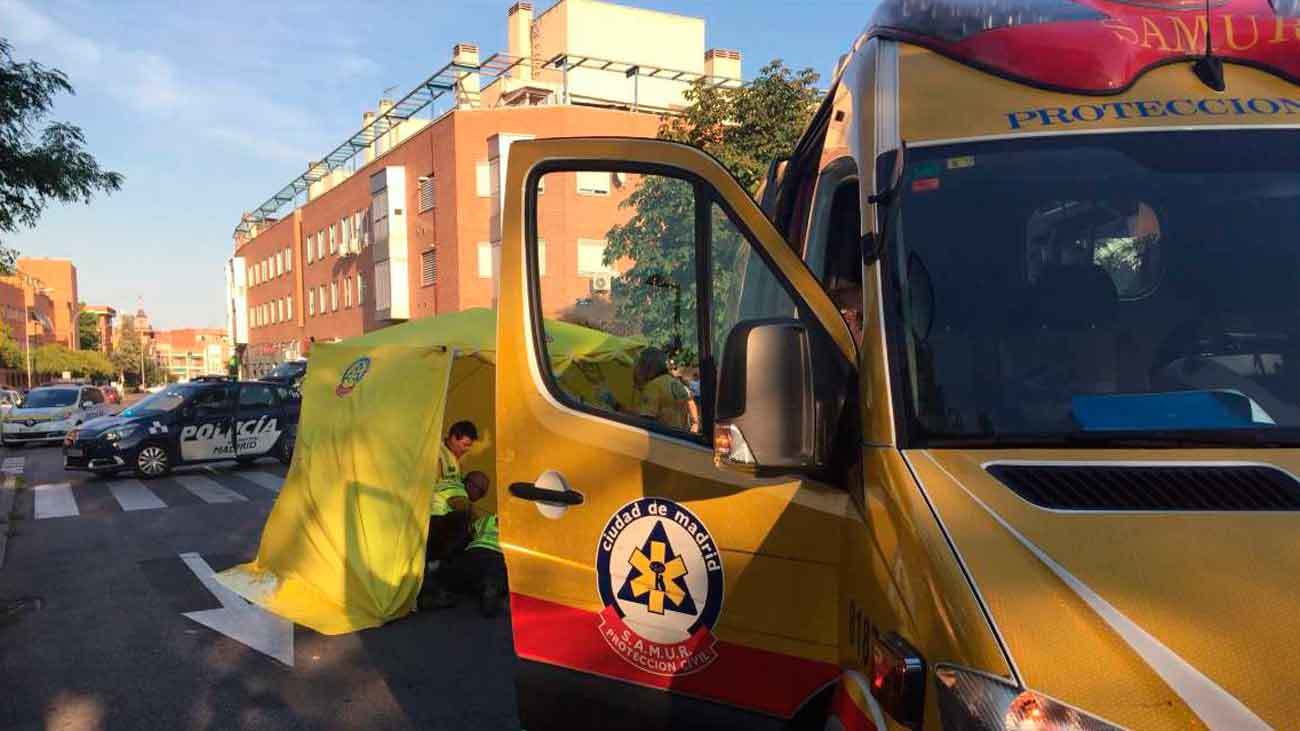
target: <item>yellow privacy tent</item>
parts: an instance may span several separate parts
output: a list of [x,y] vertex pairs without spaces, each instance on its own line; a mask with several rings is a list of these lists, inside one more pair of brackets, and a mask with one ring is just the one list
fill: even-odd
[[[406,323],[335,344],[316,344],[311,351],[293,463],[264,529],[256,560],[217,575],[221,583],[272,612],[325,634],[338,634],[376,626],[410,612],[422,581],[428,510],[441,437],[451,423],[465,418],[477,424],[481,440],[463,460],[465,470],[483,469],[494,481],[484,507],[495,511],[494,414],[495,312],[478,309]],[[562,388],[581,401],[596,398],[596,384],[607,384],[622,403],[631,401],[631,367],[643,343],[637,339],[620,338],[572,324],[547,321],[548,350]]]

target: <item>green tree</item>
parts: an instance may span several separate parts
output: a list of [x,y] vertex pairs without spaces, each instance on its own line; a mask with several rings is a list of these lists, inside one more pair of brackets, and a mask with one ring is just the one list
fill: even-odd
[[122,375],[123,384],[128,383],[128,378],[133,376],[136,384],[140,382],[142,342],[131,318],[126,318],[123,323],[119,340],[111,355],[110,359],[116,371]]
[[97,351],[102,346],[98,318],[95,314],[83,311],[78,314],[78,330],[79,346],[81,350],[90,351]]
[[26,365],[23,350],[14,338],[7,324],[0,322],[0,367],[20,369],[25,369]]
[[[63,122],[44,123],[58,93],[75,93],[65,74],[59,70],[47,68],[34,61],[18,62],[12,56],[10,43],[0,38],[0,234],[14,233],[21,227],[34,227],[46,205],[53,201],[65,203],[89,202],[96,191],[109,192],[119,190],[123,181],[122,174],[101,169],[94,157],[84,150],[85,138],[79,127]],[[0,271],[11,274],[17,255],[14,250],[0,247]]]
[[[621,323],[624,333],[604,328],[608,332],[643,335],[654,346],[666,349],[686,365],[696,361],[696,324],[694,194],[691,185],[682,180],[654,175],[645,177],[620,206],[635,212],[626,224],[614,226],[608,233],[604,264],[611,266],[620,261],[631,261],[633,266],[615,280],[612,293],[615,311],[613,320]],[[792,70],[776,59],[762,68],[751,84],[736,88],[718,87],[699,82],[686,92],[688,106],[677,116],[665,117],[660,124],[659,137],[697,146],[719,159],[752,195],[764,179],[770,161],[791,154],[823,95],[816,87],[819,76],[813,69]],[[714,276],[711,294],[716,304],[732,302],[743,272],[745,243],[722,211],[715,207],[712,213]],[[723,318],[714,318],[719,328]]]

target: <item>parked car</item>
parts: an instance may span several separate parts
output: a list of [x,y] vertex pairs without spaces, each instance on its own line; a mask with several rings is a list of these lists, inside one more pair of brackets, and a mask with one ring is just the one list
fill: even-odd
[[29,443],[57,443],[63,440],[68,432],[84,423],[107,413],[104,395],[99,388],[92,386],[67,384],[38,387],[32,390],[4,414],[0,426],[0,446],[14,446]]
[[6,413],[23,398],[18,391],[10,389],[0,389],[0,414]]
[[69,434],[64,442],[65,469],[105,474],[131,469],[144,478],[162,477],[178,465],[226,460],[245,462],[272,456],[287,464],[292,460],[300,407],[298,394],[286,386],[261,382],[239,382],[221,378],[206,378],[188,383],[169,385],[115,415],[91,420]]
[[108,404],[121,404],[121,394],[116,387],[109,385],[100,387]]

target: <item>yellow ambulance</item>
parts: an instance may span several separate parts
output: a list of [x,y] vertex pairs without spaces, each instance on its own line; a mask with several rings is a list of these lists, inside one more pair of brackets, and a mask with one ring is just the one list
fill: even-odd
[[[773,165],[760,207],[714,158],[687,146],[645,139],[561,139],[518,142],[509,148],[503,207],[496,406],[502,538],[508,566],[521,717],[525,729],[825,728],[830,729],[1249,729],[1300,726],[1300,450],[1300,8],[1294,0],[885,0],[838,69],[826,101],[790,158]],[[586,373],[594,398],[565,390],[580,366],[550,354],[545,315],[642,343],[625,368]],[[569,266],[591,277],[588,292],[545,274]]]

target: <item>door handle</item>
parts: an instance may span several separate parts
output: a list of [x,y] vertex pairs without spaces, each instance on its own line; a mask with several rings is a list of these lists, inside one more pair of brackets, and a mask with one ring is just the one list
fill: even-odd
[[510,493],[516,497],[527,500],[557,505],[574,506],[585,502],[582,494],[572,490],[560,491],[541,488],[531,483],[523,482],[514,482],[509,487]]

